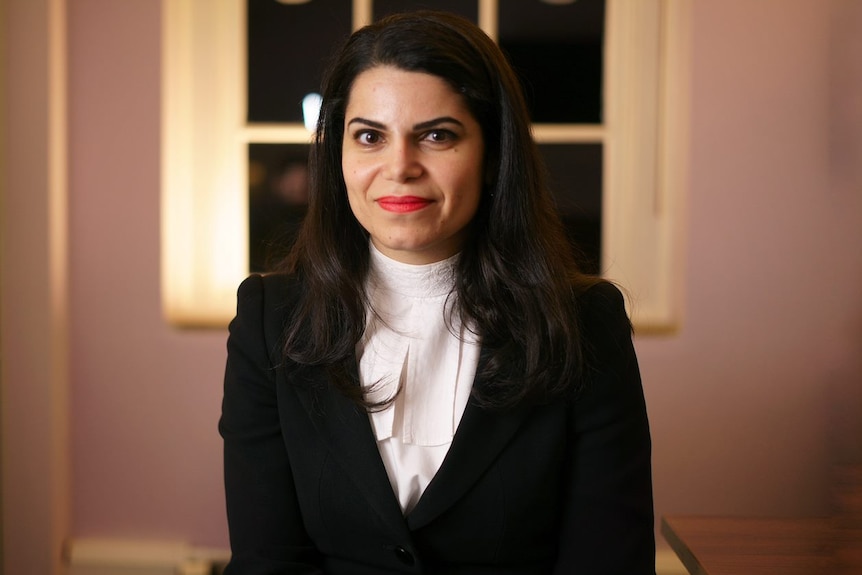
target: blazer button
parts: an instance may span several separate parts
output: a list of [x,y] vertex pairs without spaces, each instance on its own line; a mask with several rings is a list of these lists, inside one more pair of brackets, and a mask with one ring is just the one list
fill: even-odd
[[395,555],[399,561],[408,566],[412,566],[415,561],[413,555],[409,551],[404,548],[400,546],[396,546],[393,550]]

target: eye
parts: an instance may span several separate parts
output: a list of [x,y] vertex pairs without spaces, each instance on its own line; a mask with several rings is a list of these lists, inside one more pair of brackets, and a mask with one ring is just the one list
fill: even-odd
[[445,130],[441,128],[437,128],[437,129],[426,132],[422,139],[433,144],[452,144],[459,138],[452,130]]
[[455,134],[449,130],[441,129],[430,130],[425,136],[425,139],[431,142],[436,143],[445,143],[453,141],[455,138]]
[[354,134],[354,138],[359,144],[366,145],[374,145],[380,142],[381,138],[380,134],[372,130],[361,130]]

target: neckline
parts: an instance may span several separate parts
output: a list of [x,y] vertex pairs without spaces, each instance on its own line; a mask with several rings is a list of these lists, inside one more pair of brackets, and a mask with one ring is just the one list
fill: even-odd
[[371,260],[369,279],[375,287],[410,297],[436,297],[449,294],[454,286],[455,282],[455,267],[459,257],[458,253],[444,260],[427,264],[409,264],[395,260],[379,251],[373,244],[369,241]]

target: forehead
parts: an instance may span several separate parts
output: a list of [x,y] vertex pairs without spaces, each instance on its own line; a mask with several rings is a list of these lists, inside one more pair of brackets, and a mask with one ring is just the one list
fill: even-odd
[[364,71],[357,76],[352,85],[348,97],[346,109],[347,121],[353,114],[367,114],[372,112],[391,117],[420,114],[463,114],[472,117],[468,109],[463,95],[458,92],[443,78],[424,72],[409,71],[389,66],[377,66]]

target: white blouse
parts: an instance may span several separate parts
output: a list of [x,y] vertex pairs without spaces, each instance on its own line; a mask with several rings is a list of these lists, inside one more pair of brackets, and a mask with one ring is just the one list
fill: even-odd
[[360,377],[367,401],[378,402],[398,396],[386,409],[370,412],[372,428],[393,489],[405,514],[412,509],[439,468],[448,450],[469,398],[478,363],[480,345],[478,336],[461,323],[457,313],[451,316],[448,312],[454,301],[452,293],[457,255],[443,261],[426,265],[405,264],[386,257],[371,245],[371,266],[366,288],[370,304],[365,333],[357,348]]

